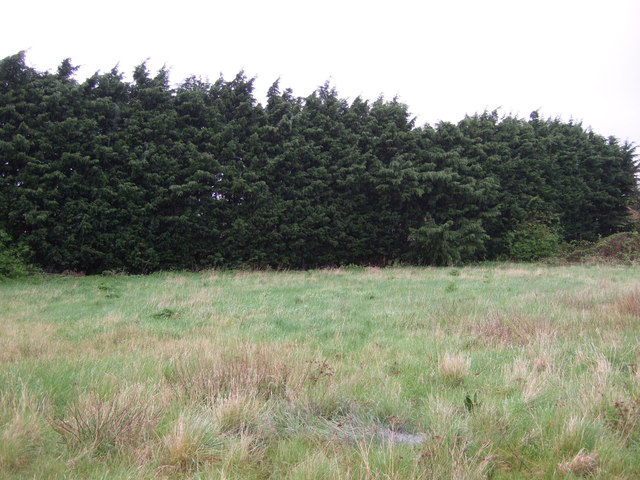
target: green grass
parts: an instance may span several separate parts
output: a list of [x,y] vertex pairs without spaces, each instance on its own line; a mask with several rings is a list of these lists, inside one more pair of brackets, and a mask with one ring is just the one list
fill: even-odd
[[0,479],[65,478],[417,479],[640,478],[640,267],[553,266],[497,264],[462,268],[335,269],[300,272],[241,272],[163,273],[146,276],[82,277],[39,276],[0,282]]

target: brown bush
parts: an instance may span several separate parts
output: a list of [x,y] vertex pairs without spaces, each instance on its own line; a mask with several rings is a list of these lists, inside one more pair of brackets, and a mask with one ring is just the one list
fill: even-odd
[[636,264],[640,263],[640,233],[636,232],[622,232],[603,238],[595,243],[583,242],[573,245],[566,245],[560,254],[559,259],[571,263],[592,263],[615,264],[619,263],[626,264]]

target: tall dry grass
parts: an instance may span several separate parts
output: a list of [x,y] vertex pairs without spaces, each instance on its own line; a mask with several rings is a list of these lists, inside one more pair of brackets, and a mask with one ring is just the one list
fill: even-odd
[[78,397],[66,409],[63,415],[52,418],[51,424],[54,431],[59,434],[65,444],[74,449],[83,451],[90,454],[104,455],[137,447],[152,435],[160,417],[160,406],[154,397],[148,393],[144,387],[139,385],[133,385],[124,388],[106,399],[94,392],[89,392]]
[[47,424],[45,419],[50,407],[45,399],[38,398],[31,393],[27,386],[23,383],[16,392],[4,391],[0,396],[0,472],[5,471],[14,472],[26,468],[42,450],[46,442]]

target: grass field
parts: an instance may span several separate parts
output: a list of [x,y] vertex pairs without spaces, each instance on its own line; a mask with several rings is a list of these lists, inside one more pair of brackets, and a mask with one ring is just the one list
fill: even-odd
[[139,478],[296,479],[491,479],[570,478],[639,479],[640,470],[640,267],[552,267],[502,264],[461,268],[422,269],[414,268],[317,270],[304,272],[238,272],[166,273],[147,276],[82,277],[40,276],[0,283],[0,479],[135,479]]

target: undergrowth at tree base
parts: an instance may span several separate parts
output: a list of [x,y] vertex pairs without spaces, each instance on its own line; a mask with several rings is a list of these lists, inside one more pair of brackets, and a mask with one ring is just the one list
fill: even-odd
[[548,259],[552,262],[561,263],[623,264],[626,265],[636,265],[640,264],[640,233],[636,231],[631,232],[621,232],[601,239],[596,242],[576,242],[561,246],[558,254]]

